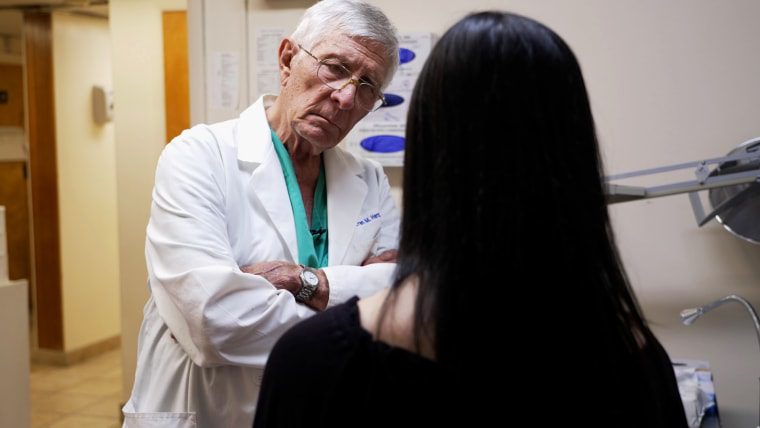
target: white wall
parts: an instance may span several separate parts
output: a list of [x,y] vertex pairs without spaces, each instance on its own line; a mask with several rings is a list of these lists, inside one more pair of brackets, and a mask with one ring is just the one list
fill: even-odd
[[165,143],[165,114],[163,64],[163,42],[161,12],[165,10],[185,10],[187,0],[111,0],[109,4],[113,54],[116,152],[116,165],[118,196],[119,240],[122,328],[123,389],[125,399],[131,389],[135,366],[137,335],[142,318],[142,309],[148,297],[147,278],[144,256],[145,229],[149,215],[155,164]]
[[57,153],[58,184],[61,244],[63,325],[65,350],[73,350],[117,336],[120,332],[118,270],[115,159],[113,124],[97,125],[92,118],[91,90],[93,85],[111,86],[111,50],[108,21],[104,19],[59,13],[54,13],[52,22]]
[[[500,0],[440,1],[376,0],[371,2],[383,8],[401,31],[432,31],[440,34],[467,12],[492,8],[512,11],[536,18],[556,30],[573,48],[584,70],[609,174],[720,156],[747,139],[760,135],[760,58],[756,54],[760,28],[755,22],[760,14],[760,3],[754,0],[736,0],[726,3],[703,0],[641,0],[568,2],[561,0]],[[700,304],[730,293],[739,293],[760,305],[760,250],[726,233],[716,223],[697,228],[686,195],[611,206],[611,211],[623,258],[646,316],[672,357],[707,359],[712,363],[722,418],[725,427],[750,426],[757,423],[760,360],[751,323],[742,308],[730,306],[716,310],[688,328],[677,322],[679,309]],[[230,23],[223,16],[246,13],[244,0],[214,0],[215,10],[207,10],[203,47],[195,54],[224,49],[245,49],[245,32],[238,18]],[[296,0],[279,1],[249,0],[255,10],[308,7],[314,1]],[[400,194],[401,178],[399,169],[390,170],[395,192]],[[233,117],[235,112],[213,112],[199,121]],[[191,70],[191,93],[204,87],[203,79],[194,79]],[[195,96],[191,109],[197,114],[203,100]],[[210,0],[190,0],[193,5]],[[241,87],[241,100],[247,95]]]

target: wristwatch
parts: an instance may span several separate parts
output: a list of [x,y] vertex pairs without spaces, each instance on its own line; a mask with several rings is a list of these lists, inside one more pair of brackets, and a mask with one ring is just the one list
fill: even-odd
[[304,303],[310,301],[316,293],[319,283],[319,278],[317,275],[315,270],[309,267],[302,266],[302,270],[299,276],[302,285],[295,297],[298,302]]

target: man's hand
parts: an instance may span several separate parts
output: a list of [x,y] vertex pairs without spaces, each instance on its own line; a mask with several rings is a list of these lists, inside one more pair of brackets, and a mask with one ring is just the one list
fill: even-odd
[[393,249],[391,250],[387,250],[380,254],[379,255],[371,256],[366,259],[362,262],[362,267],[370,264],[379,263],[395,263],[397,256],[397,250]]
[[293,294],[297,294],[301,287],[300,273],[302,268],[299,265],[284,261],[268,261],[256,263],[251,265],[241,267],[241,271],[260,276],[264,278],[277,288],[287,290]]
[[[277,288],[289,291],[295,296],[300,290],[302,286],[300,275],[302,268],[300,265],[284,261],[267,261],[257,263],[250,265],[241,267],[242,271],[248,273],[261,276]],[[319,279],[319,286],[315,294],[312,298],[306,305],[318,311],[325,310],[329,299],[329,282],[324,272],[320,269],[315,271]]]

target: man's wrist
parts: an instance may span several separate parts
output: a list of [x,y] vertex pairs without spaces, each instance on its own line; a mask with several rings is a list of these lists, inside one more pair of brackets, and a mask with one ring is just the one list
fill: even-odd
[[317,292],[321,281],[317,271],[311,268],[301,265],[302,270],[299,276],[301,283],[301,287],[295,295],[296,300],[301,303],[308,303],[313,299]]

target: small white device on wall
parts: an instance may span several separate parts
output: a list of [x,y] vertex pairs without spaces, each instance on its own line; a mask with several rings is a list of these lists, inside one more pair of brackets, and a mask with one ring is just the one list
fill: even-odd
[[98,124],[104,124],[111,121],[113,117],[113,93],[111,89],[108,89],[101,86],[93,86],[92,94],[93,110],[93,119]]

